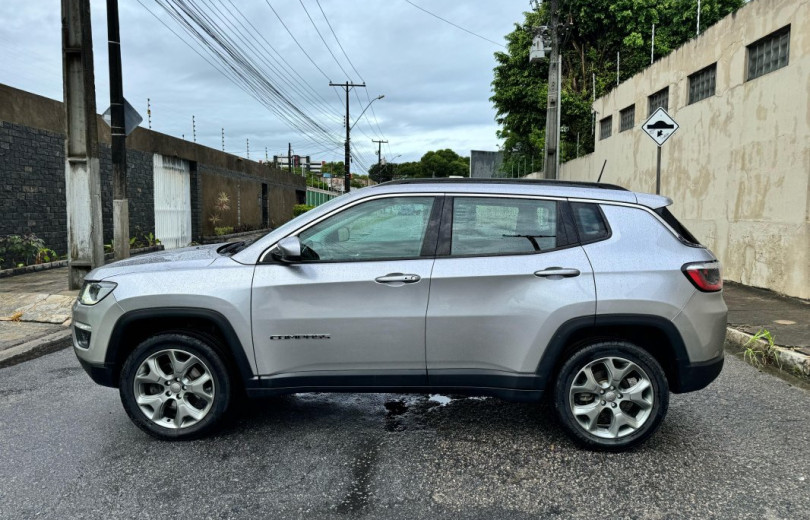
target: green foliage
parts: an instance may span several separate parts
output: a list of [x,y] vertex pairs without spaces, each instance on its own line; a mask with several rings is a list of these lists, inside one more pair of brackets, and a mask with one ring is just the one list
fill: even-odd
[[425,153],[418,162],[409,162],[397,164],[389,163],[382,165],[373,165],[369,170],[369,178],[376,182],[384,182],[397,178],[418,178],[460,176],[465,177],[469,176],[469,170],[470,158],[461,156],[449,148]]
[[[745,350],[743,353],[743,358],[758,369],[768,365],[778,364],[780,369],[782,368],[776,353],[775,344],[774,340],[770,332],[766,329],[760,329],[745,345]],[[762,344],[763,340],[765,343],[764,347]]]
[[304,204],[296,204],[293,208],[293,216],[296,217],[314,208],[315,206],[308,205]]
[[233,233],[234,230],[233,226],[225,226],[221,227],[216,227],[214,228],[214,232],[215,236],[220,236],[227,235]]
[[[561,135],[560,158],[565,161],[592,151],[594,122],[601,117],[592,115],[593,79],[595,74],[595,97],[601,97],[616,86],[616,57],[620,53],[620,81],[627,79],[649,66],[652,27],[655,23],[655,60],[663,57],[695,36],[697,12],[695,0],[566,0],[561,7],[560,20],[571,25],[564,30],[562,40],[562,74],[561,125],[569,129]],[[515,30],[507,35],[507,51],[494,53],[497,63],[494,72],[492,102],[496,109],[496,121],[502,126],[497,135],[504,140],[504,172],[519,170],[513,163],[534,156],[536,171],[541,169],[546,121],[548,59],[535,63],[529,63],[529,52],[535,28],[549,23],[548,3],[544,3],[541,12],[526,12],[522,26],[515,24]],[[701,7],[701,31],[743,5],[744,0],[703,0]],[[645,111],[647,107],[637,107],[637,111]],[[577,151],[577,135],[581,144]]]
[[134,230],[134,235],[130,239],[130,249],[136,249],[148,247],[152,247],[161,243],[161,241],[154,236],[153,232],[145,233],[140,229],[142,228],[136,226]]
[[41,253],[43,250],[54,254],[52,250],[45,248],[44,241],[32,233],[24,235],[8,235],[0,238],[0,256],[3,259],[0,267],[5,268],[19,267],[36,263],[41,263]]

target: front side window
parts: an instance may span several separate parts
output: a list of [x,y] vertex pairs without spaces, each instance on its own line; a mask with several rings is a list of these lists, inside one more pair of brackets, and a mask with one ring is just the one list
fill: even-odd
[[299,234],[302,247],[302,259],[306,261],[350,261],[416,258],[420,256],[434,201],[434,197],[398,197],[373,200],[353,206],[314,225]]
[[451,256],[533,253],[553,249],[559,246],[557,228],[558,224],[557,201],[546,200],[496,198],[460,197],[455,199],[453,209]]

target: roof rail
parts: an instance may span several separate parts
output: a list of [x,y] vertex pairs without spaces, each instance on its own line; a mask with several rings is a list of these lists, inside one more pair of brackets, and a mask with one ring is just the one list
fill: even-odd
[[375,185],[380,186],[402,184],[431,184],[435,183],[460,184],[523,184],[553,186],[589,188],[607,189],[611,190],[630,191],[626,188],[613,184],[579,181],[540,179],[490,178],[411,178],[389,181]]

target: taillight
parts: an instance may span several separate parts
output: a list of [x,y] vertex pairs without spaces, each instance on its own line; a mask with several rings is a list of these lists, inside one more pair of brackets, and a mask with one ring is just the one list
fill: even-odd
[[716,261],[710,262],[702,262],[686,264],[682,267],[682,271],[697,289],[704,292],[716,292],[721,290],[723,285],[721,269],[720,264]]

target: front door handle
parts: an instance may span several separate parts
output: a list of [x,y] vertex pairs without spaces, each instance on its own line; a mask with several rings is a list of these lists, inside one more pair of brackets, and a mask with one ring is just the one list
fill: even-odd
[[382,276],[376,278],[375,281],[379,283],[388,284],[396,283],[407,284],[419,282],[422,278],[418,275],[414,274],[390,273],[389,274]]
[[546,277],[550,278],[559,277],[559,278],[566,277],[575,277],[581,274],[578,269],[570,268],[555,267],[551,267],[546,269],[537,271],[533,274],[536,276],[539,277]]

